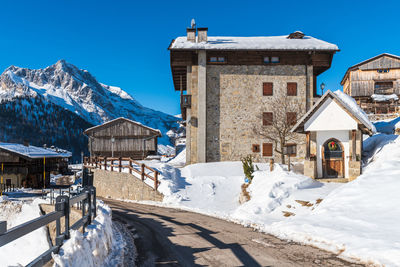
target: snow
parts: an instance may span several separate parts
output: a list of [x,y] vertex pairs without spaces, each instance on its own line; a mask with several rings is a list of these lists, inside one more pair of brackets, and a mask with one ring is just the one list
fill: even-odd
[[371,98],[375,101],[380,102],[390,101],[392,100],[397,101],[399,99],[397,95],[395,94],[385,95],[377,94],[373,94],[372,96],[371,94]]
[[170,156],[175,154],[175,148],[169,145],[158,144],[157,149],[158,147],[158,153],[159,155],[163,155]]
[[222,50],[233,50],[237,49],[256,50],[323,50],[338,51],[339,49],[337,45],[333,44],[314,38],[310,36],[306,36],[302,39],[288,39],[286,34],[285,36],[254,37],[231,37],[209,36],[207,42],[193,42],[187,41],[187,37],[179,37],[174,40],[169,49],[199,49]]
[[142,124],[142,123],[135,121],[132,120],[127,118],[122,117],[118,117],[118,118],[108,121],[100,125],[99,125],[86,129],[85,132],[87,132],[102,126],[113,123],[114,122],[120,120],[124,120],[141,126],[154,132],[157,132],[161,137],[161,133],[160,130],[152,128]]
[[[0,248],[0,266],[8,266],[27,265],[38,256],[50,248],[47,237],[46,227],[42,227],[5,245]],[[44,200],[36,199],[30,203],[18,201],[10,201],[4,196],[0,198],[0,221],[7,221],[7,229],[11,229],[11,228],[38,217],[42,214],[40,214],[39,204],[45,202]]]
[[254,178],[248,189],[252,200],[240,205],[238,201],[244,179],[241,162],[223,162],[195,164],[176,169],[171,163],[183,163],[183,154],[168,162],[156,166],[162,175],[159,190],[165,196],[162,203],[145,201],[145,203],[188,210],[228,220],[272,234],[281,238],[319,247],[337,254],[342,258],[357,262],[390,266],[400,266],[400,232],[396,223],[400,218],[400,211],[397,206],[400,201],[398,190],[400,186],[400,138],[395,135],[377,134],[364,140],[364,163],[363,174],[350,183],[321,183],[302,175],[287,171],[285,167],[275,163],[275,170],[270,173],[268,164],[256,164],[259,170],[255,172]]
[[[111,259],[108,257],[110,252],[114,249],[122,251],[124,244],[113,241],[113,232],[111,216],[111,209],[101,201],[98,201],[97,206],[97,215],[94,221],[86,228],[86,232],[83,234],[76,230],[70,230],[71,238],[65,241],[60,250],[59,254],[53,254],[54,266],[85,266],[89,267],[94,266],[117,266],[122,264],[124,258],[116,259]],[[121,252],[120,256],[124,256]]]
[[342,104],[346,107],[363,123],[373,132],[371,133],[376,133],[376,129],[372,122],[369,120],[367,114],[363,111],[352,97],[337,89],[334,93],[339,99]]
[[59,152],[57,152],[51,149],[33,146],[26,146],[21,144],[9,143],[0,143],[0,149],[16,153],[22,156],[23,156],[31,158],[41,158],[45,157],[49,158],[62,157],[71,157],[72,153],[68,151],[64,150],[59,150]]

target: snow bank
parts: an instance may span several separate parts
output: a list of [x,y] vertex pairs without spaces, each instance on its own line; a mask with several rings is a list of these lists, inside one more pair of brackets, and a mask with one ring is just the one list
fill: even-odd
[[396,94],[384,95],[378,94],[374,94],[370,96],[372,97],[371,98],[375,101],[379,102],[392,101],[390,100],[397,101],[399,99],[397,95]]
[[97,206],[97,215],[94,221],[86,229],[86,231],[83,235],[80,231],[70,230],[71,236],[69,240],[65,241],[60,250],[59,254],[53,254],[54,266],[59,266],[63,267],[72,266],[102,266],[107,258],[113,246],[113,235],[111,215],[111,209],[101,201],[98,201]]
[[[11,266],[26,265],[50,248],[47,237],[47,232],[45,226],[38,229],[4,246],[0,248],[0,266]],[[7,229],[11,228],[41,216],[39,204],[46,202],[40,199],[39,198],[30,203],[25,203],[18,201],[8,201],[6,196],[0,197],[0,221],[7,221]]]
[[171,166],[183,167],[186,163],[186,148],[185,148],[175,157],[169,161],[168,160],[168,164],[173,165]]

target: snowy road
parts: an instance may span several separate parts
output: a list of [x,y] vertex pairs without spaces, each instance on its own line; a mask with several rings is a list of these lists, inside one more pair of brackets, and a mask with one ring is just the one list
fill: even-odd
[[250,228],[245,228],[236,224],[203,215],[179,210],[119,201],[109,199],[104,201],[113,209],[113,217],[134,228],[139,238],[135,241],[138,252],[138,266],[152,266],[156,265],[175,266],[299,266],[361,266],[346,262],[332,254],[309,246],[304,246],[296,243],[283,241],[272,236],[254,231]]

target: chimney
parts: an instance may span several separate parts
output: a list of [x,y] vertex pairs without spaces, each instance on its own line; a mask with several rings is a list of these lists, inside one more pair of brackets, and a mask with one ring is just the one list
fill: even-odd
[[29,141],[28,140],[24,140],[23,143],[24,146],[29,147]]
[[196,28],[187,28],[187,41],[192,42],[196,42]]
[[198,34],[198,40],[199,44],[201,42],[207,42],[207,34],[208,28],[197,28]]

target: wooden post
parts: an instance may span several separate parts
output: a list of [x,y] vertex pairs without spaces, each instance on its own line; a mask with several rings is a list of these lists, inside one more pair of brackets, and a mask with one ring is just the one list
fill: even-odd
[[158,187],[158,171],[155,171],[154,176],[154,187],[156,191]]
[[145,164],[142,164],[141,167],[141,178],[143,182],[144,180],[145,168]]
[[95,167],[97,170],[97,164],[98,166],[97,159],[97,155],[95,158]]
[[111,163],[111,171],[113,171],[114,160],[112,158]]
[[129,158],[129,173],[132,174],[132,160],[133,159]]
[[272,172],[274,169],[274,160],[272,157],[270,160],[270,171]]
[[122,170],[122,159],[123,158],[119,157],[119,172],[123,171]]
[[104,157],[104,170],[107,170],[107,157]]
[[356,161],[357,160],[356,157],[356,130],[352,130],[352,148],[351,159],[352,161]]

